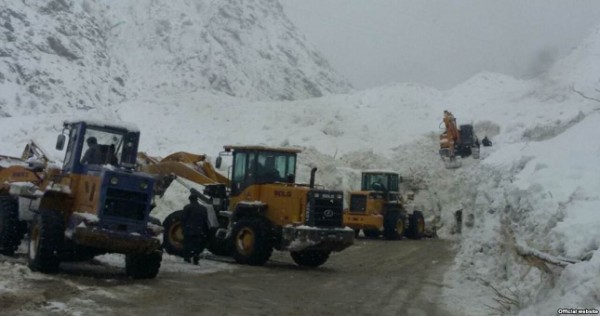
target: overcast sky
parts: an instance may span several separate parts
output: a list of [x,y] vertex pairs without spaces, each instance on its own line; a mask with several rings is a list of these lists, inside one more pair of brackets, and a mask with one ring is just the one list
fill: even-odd
[[596,0],[374,0],[280,0],[287,14],[311,43],[319,49],[335,68],[359,89],[384,85],[393,82],[419,82],[442,89],[449,88],[482,71],[500,72],[519,77],[531,77],[543,71],[551,61],[566,54],[590,33],[592,28],[600,25],[600,1]]

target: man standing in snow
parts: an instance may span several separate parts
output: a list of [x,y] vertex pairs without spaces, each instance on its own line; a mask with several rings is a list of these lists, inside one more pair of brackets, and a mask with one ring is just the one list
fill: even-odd
[[208,217],[206,208],[199,204],[197,195],[193,193],[189,197],[190,203],[184,207],[182,212],[181,223],[183,229],[184,239],[184,260],[189,263],[193,258],[193,263],[197,265],[199,262],[199,256],[205,247],[206,246],[208,231]]

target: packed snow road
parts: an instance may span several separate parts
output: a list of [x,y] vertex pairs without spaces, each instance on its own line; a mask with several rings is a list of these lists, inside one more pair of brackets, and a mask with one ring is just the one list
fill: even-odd
[[232,264],[228,258],[208,257],[197,266],[185,264],[178,258],[166,255],[161,272],[155,280],[138,281],[126,279],[118,256],[109,256],[88,263],[63,264],[60,275],[50,276],[29,272],[22,257],[16,259],[0,257],[0,280],[9,280],[0,284],[0,307],[5,315],[86,315],[91,314],[114,315],[302,315],[448,315],[440,297],[444,272],[452,263],[454,256],[451,242],[438,240],[402,241],[365,240],[360,238],[354,246],[341,253],[333,255],[323,267],[316,269],[307,269],[296,266],[287,253],[276,253],[264,268]]

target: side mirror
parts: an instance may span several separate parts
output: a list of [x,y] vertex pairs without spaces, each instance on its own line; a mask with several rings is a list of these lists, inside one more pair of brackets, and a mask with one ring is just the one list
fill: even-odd
[[216,158],[215,165],[217,169],[220,169],[222,162],[222,158],[223,157],[219,156]]
[[64,134],[59,134],[57,138],[56,147],[57,150],[63,150],[66,138]]

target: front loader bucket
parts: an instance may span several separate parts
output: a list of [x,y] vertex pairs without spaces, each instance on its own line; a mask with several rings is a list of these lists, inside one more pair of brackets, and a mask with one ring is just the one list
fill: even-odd
[[472,150],[472,158],[475,159],[479,159],[480,157],[480,149],[477,147],[473,147]]
[[462,166],[462,162],[458,159],[455,158],[457,157],[451,157],[453,158],[449,158],[443,159],[445,168],[448,169],[456,169],[461,167]]

